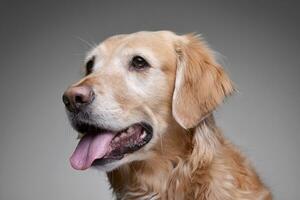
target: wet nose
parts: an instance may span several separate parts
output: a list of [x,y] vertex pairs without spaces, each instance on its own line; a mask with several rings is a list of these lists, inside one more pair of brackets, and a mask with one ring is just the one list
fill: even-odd
[[64,93],[62,98],[64,103],[66,107],[69,111],[74,112],[78,111],[84,107],[85,106],[89,104],[93,101],[95,95],[91,87],[85,86],[77,86],[75,87],[71,87],[67,89]]

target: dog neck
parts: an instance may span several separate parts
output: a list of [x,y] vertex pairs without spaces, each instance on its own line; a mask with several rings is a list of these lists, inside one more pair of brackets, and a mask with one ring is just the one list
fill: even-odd
[[208,170],[217,151],[217,149],[224,140],[222,135],[216,127],[213,115],[210,115],[199,124],[196,128],[189,130],[185,130],[177,124],[170,126],[167,132],[163,136],[160,141],[153,149],[153,156],[146,160],[133,162],[125,165],[107,174],[112,188],[119,199],[123,198],[128,199],[133,199],[141,197],[149,197],[157,195],[162,199],[173,199],[169,198],[174,194],[180,194],[177,190],[182,190],[181,194],[187,195],[186,192],[190,191],[188,188],[192,181],[191,177],[196,170],[199,171],[199,167],[203,170]]

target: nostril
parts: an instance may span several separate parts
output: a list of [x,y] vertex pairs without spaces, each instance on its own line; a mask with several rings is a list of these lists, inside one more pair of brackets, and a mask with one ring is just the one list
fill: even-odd
[[84,101],[84,96],[80,95],[82,94],[77,94],[77,96],[76,94],[74,98],[75,102],[75,103],[80,104],[86,103],[85,99]]
[[92,102],[93,102],[94,98],[95,98],[95,94],[93,90],[90,90],[89,97],[89,101]]
[[67,108],[68,107],[69,107],[71,103],[70,102],[69,98],[64,94],[62,97],[63,102]]

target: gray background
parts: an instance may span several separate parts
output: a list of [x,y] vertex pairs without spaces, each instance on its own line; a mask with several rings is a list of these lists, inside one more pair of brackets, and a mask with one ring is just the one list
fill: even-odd
[[296,2],[288,1],[219,1],[182,1],[178,4],[174,1],[66,1],[0,1],[0,28],[1,32],[0,43],[1,130],[0,141],[0,200],[71,199],[75,200],[90,199],[112,199],[104,174],[93,170],[82,172],[75,171],[69,166],[68,159],[76,144],[75,133],[68,124],[61,100],[61,96],[65,88],[80,77],[80,66],[89,47],[78,38],[97,43],[109,36],[119,33],[128,33],[140,30],[152,30],[169,29],[178,33],[197,32],[203,35],[214,49],[220,53],[221,61],[238,87],[239,92],[227,100],[224,106],[220,108],[216,114],[219,125],[223,128],[225,135],[238,145],[251,160],[266,183],[272,190],[276,199],[294,200],[300,198],[299,190],[300,180],[299,172],[300,164],[299,148],[300,100],[300,69],[300,38],[300,7]]

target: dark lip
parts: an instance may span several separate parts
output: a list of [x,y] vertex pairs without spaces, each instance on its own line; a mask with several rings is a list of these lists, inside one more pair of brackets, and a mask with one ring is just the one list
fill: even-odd
[[[73,128],[78,132],[85,134],[85,133],[92,134],[97,134],[102,133],[110,130],[106,129],[105,129],[101,127],[94,124],[87,123],[83,122],[75,122],[77,123],[73,123]],[[112,132],[117,132],[115,131],[109,131]]]
[[120,160],[125,157],[123,156],[125,155],[120,155],[120,156],[112,158],[108,158],[96,159],[92,164],[92,166],[96,167],[97,166],[103,166],[103,165],[111,163],[115,161]]

